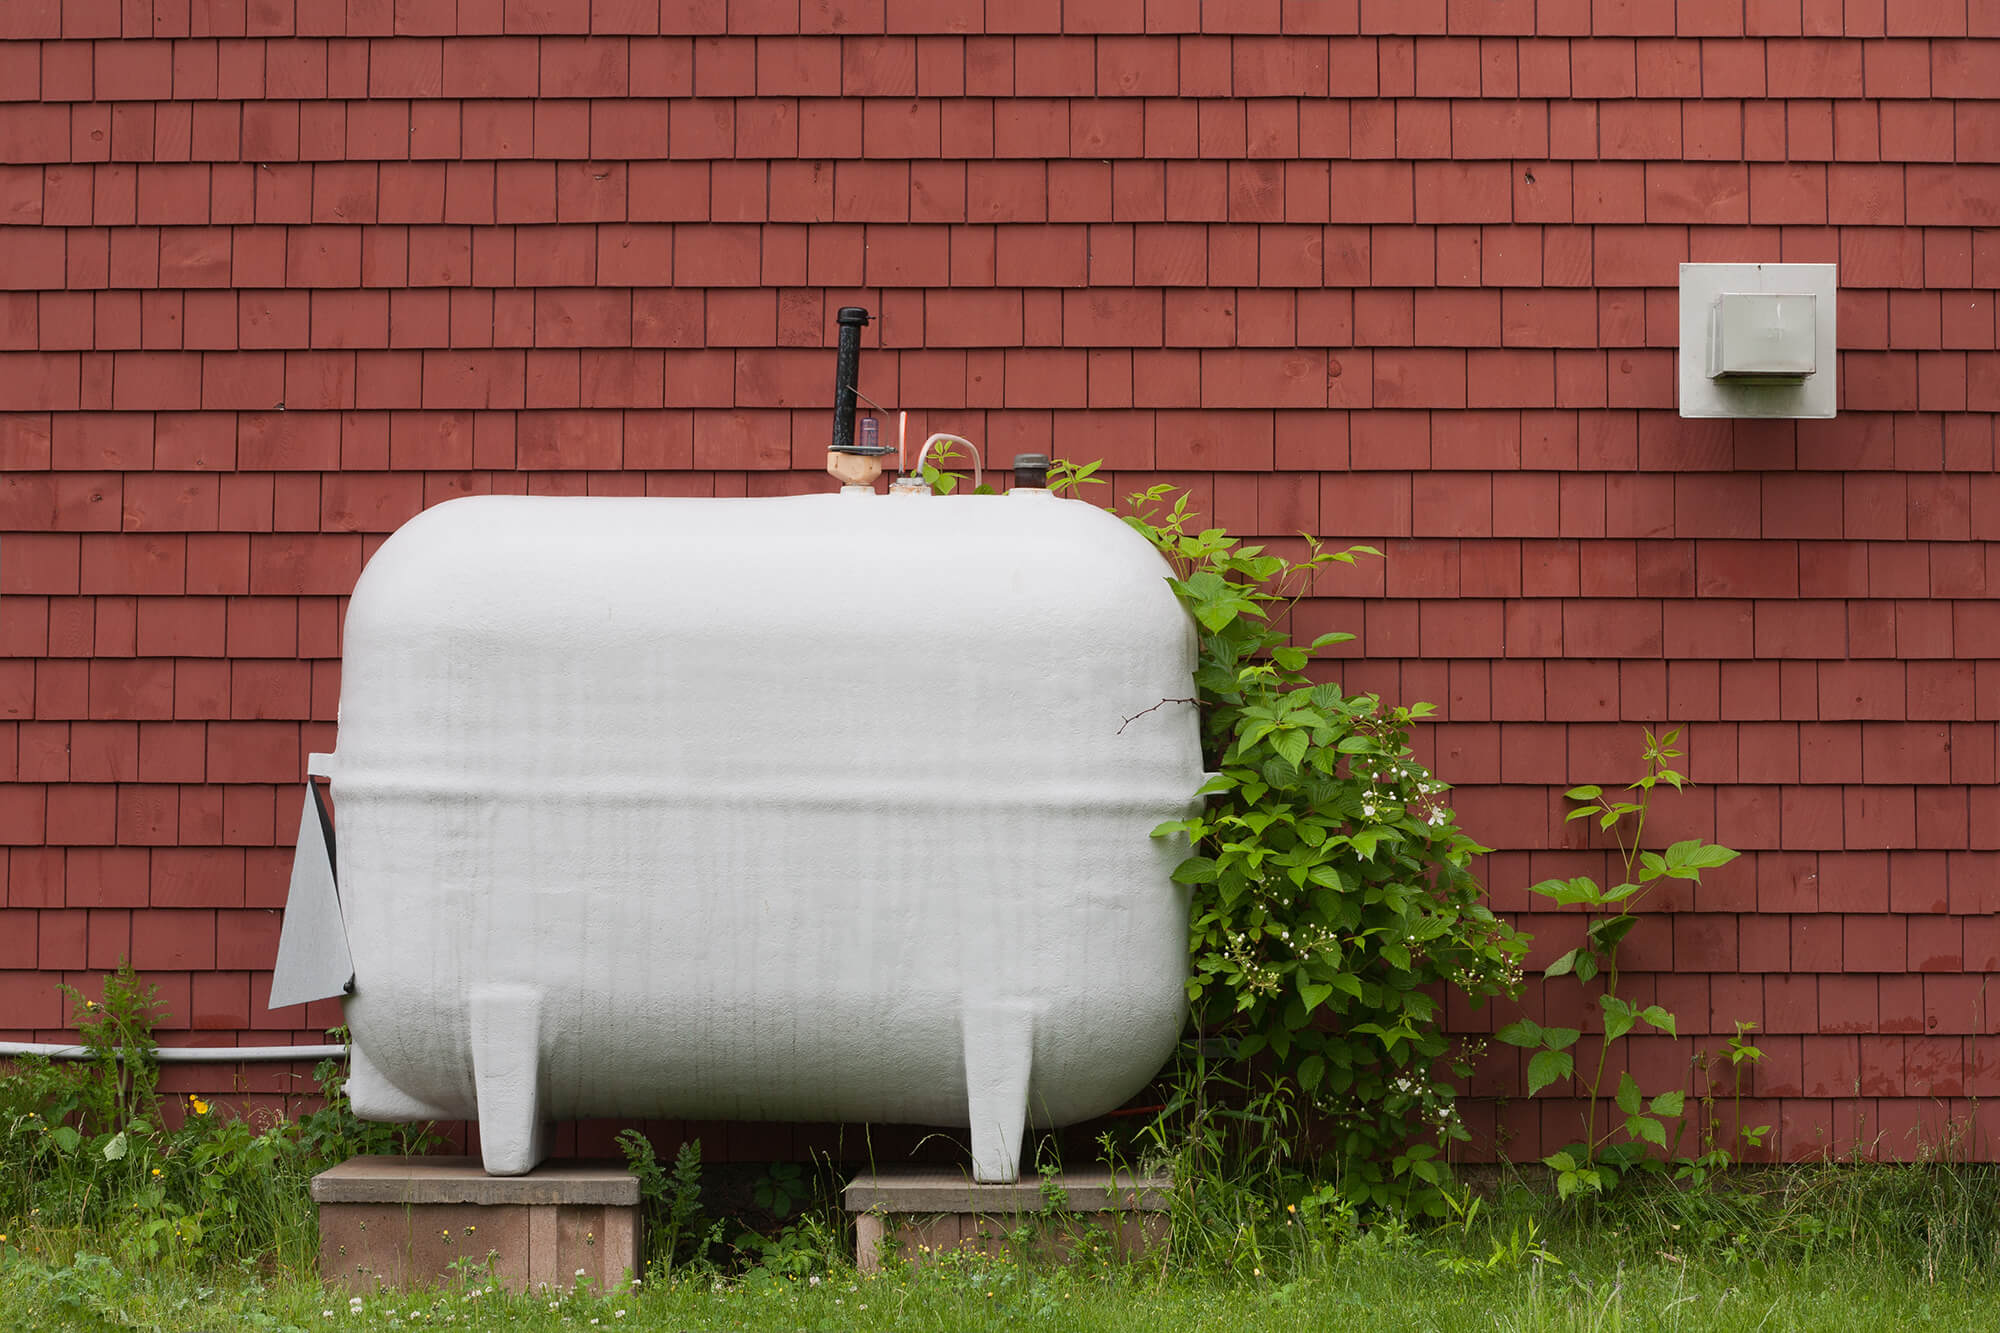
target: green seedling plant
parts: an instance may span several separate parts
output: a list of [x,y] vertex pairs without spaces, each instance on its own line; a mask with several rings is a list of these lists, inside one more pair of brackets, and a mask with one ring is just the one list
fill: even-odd
[[1764,1059],[1764,1052],[1748,1039],[1757,1026],[1753,1021],[1735,1020],[1735,1034],[1724,1043],[1722,1053],[1731,1068],[1731,1088],[1735,1114],[1733,1120],[1739,1134],[1748,1146],[1761,1148],[1763,1139],[1771,1130],[1770,1124],[1748,1127],[1742,1124],[1741,1105],[1745,1066],[1753,1068]]
[[662,1165],[649,1138],[636,1129],[624,1129],[616,1137],[617,1146],[638,1181],[649,1251],[659,1271],[670,1272],[680,1267],[707,1268],[711,1250],[722,1244],[723,1224],[708,1218],[702,1204],[701,1140],[691,1139],[679,1145],[671,1168]]
[[[1160,825],[1155,836],[1187,839],[1189,853],[1173,874],[1192,896],[1188,994],[1197,1030],[1308,1106],[1331,1128],[1336,1174],[1351,1203],[1437,1214],[1450,1171],[1439,1149],[1469,1137],[1455,1110],[1453,1077],[1468,1073],[1464,1055],[1443,1030],[1439,987],[1454,986],[1477,1002],[1517,988],[1526,940],[1489,910],[1469,863],[1484,850],[1457,827],[1446,785],[1415,760],[1410,732],[1431,706],[1396,707],[1308,675],[1317,651],[1353,637],[1335,632],[1295,645],[1289,631],[1294,604],[1322,571],[1381,554],[1365,545],[1335,551],[1307,537],[1303,558],[1290,559],[1199,522],[1187,494],[1157,486],[1131,497],[1126,520],[1161,552],[1172,570],[1168,582],[1196,625],[1199,647],[1192,698],[1161,701],[1155,708],[1196,705],[1211,777],[1200,812]],[[1091,480],[1093,466],[1052,468],[1052,484],[1064,488]]]
[[1529,1216],[1524,1227],[1517,1221],[1503,1238],[1489,1228],[1486,1237],[1490,1248],[1483,1256],[1478,1252],[1476,1231],[1484,1201],[1469,1189],[1445,1192],[1443,1197],[1450,1213],[1450,1221],[1439,1228],[1438,1234],[1449,1239],[1447,1244],[1425,1251],[1442,1271],[1456,1278],[1483,1278],[1503,1275],[1526,1267],[1547,1264],[1561,1267],[1561,1260],[1546,1246],[1538,1219]]
[[[952,495],[964,481],[963,474],[952,469],[961,459],[960,447],[950,439],[941,440],[932,448],[919,473],[922,480],[937,495]],[[990,495],[997,493],[990,483],[982,482],[967,494]]]
[[1700,1100],[1705,1119],[1699,1135],[1700,1151],[1680,1161],[1674,1177],[1698,1187],[1706,1183],[1711,1174],[1729,1166],[1735,1157],[1724,1143],[1715,1112],[1717,1073],[1727,1066],[1734,1112],[1732,1119],[1735,1134],[1746,1147],[1760,1147],[1770,1125],[1746,1126],[1742,1122],[1741,1105],[1745,1069],[1761,1062],[1765,1053],[1749,1039],[1757,1025],[1748,1020],[1735,1020],[1735,1032],[1718,1051],[1697,1055],[1695,1063],[1706,1077]]
[[791,1162],[779,1162],[772,1164],[754,1187],[753,1196],[758,1206],[766,1210],[777,1221],[784,1221],[808,1195],[810,1187],[799,1165]]
[[[1678,729],[1659,736],[1645,732],[1642,775],[1616,796],[1595,785],[1578,786],[1564,793],[1575,804],[1565,821],[1591,820],[1615,838],[1623,870],[1621,883],[1605,889],[1589,878],[1553,879],[1531,886],[1531,891],[1561,907],[1580,907],[1590,917],[1582,942],[1547,965],[1546,978],[1572,977],[1584,987],[1601,980],[1597,1000],[1604,1028],[1593,1071],[1580,1080],[1587,1094],[1583,1141],[1542,1159],[1555,1174],[1560,1198],[1608,1193],[1625,1173],[1652,1159],[1648,1147],[1669,1150],[1668,1120],[1676,1121],[1676,1141],[1685,1117],[1686,1090],[1672,1088],[1647,1097],[1629,1070],[1621,1071],[1610,1099],[1617,1114],[1598,1124],[1612,1048],[1641,1024],[1678,1039],[1676,1016],[1658,1004],[1641,1007],[1620,995],[1619,949],[1637,921],[1636,910],[1663,880],[1680,880],[1698,884],[1704,872],[1733,862],[1738,852],[1696,839],[1677,841],[1661,853],[1641,847],[1649,808],[1659,787],[1682,790],[1689,779],[1670,764],[1681,757]],[[1527,1070],[1529,1095],[1578,1075],[1574,1052],[1582,1033],[1575,1028],[1541,1025],[1524,1018],[1499,1030],[1499,1040],[1532,1052]]]

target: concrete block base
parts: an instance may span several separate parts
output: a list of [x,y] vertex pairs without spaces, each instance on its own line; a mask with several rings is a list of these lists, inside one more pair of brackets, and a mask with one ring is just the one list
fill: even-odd
[[921,1266],[957,1249],[996,1253],[1013,1248],[1024,1230],[1035,1255],[1065,1261],[1081,1244],[1106,1243],[1121,1258],[1139,1258],[1164,1246],[1169,1238],[1168,1179],[1097,1170],[1059,1173],[1046,1186],[1038,1179],[1008,1184],[975,1184],[962,1171],[941,1167],[891,1168],[857,1177],[844,1189],[845,1208],[856,1216],[858,1268],[872,1274],[892,1255]]
[[601,1290],[623,1283],[642,1271],[638,1180],[620,1165],[548,1162],[525,1176],[488,1177],[475,1157],[355,1157],[315,1177],[310,1188],[320,1216],[320,1274],[327,1287],[354,1292],[475,1280],[516,1292],[588,1282]]

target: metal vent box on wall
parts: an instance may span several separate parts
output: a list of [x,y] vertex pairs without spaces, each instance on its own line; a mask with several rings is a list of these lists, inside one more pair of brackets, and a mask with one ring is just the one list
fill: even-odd
[[1837,269],[1833,264],[1684,264],[1680,265],[1679,412],[1683,418],[1831,418],[1837,411],[1836,307]]
[[1809,293],[1724,292],[1711,306],[1708,370],[1709,379],[1796,382],[1815,373],[1818,365],[1815,344],[1817,299]]

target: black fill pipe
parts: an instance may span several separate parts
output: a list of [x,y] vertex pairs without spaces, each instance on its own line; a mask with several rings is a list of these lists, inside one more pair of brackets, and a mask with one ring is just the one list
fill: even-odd
[[838,337],[833,430],[830,451],[852,452],[856,449],[855,424],[858,403],[857,399],[858,371],[862,328],[870,322],[869,311],[860,307],[842,307],[837,311]]

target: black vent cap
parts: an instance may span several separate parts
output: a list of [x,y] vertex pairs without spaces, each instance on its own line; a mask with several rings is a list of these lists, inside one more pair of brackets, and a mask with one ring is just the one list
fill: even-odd
[[1018,454],[1014,460],[1013,488],[1018,488],[1047,489],[1050,459],[1045,454]]

